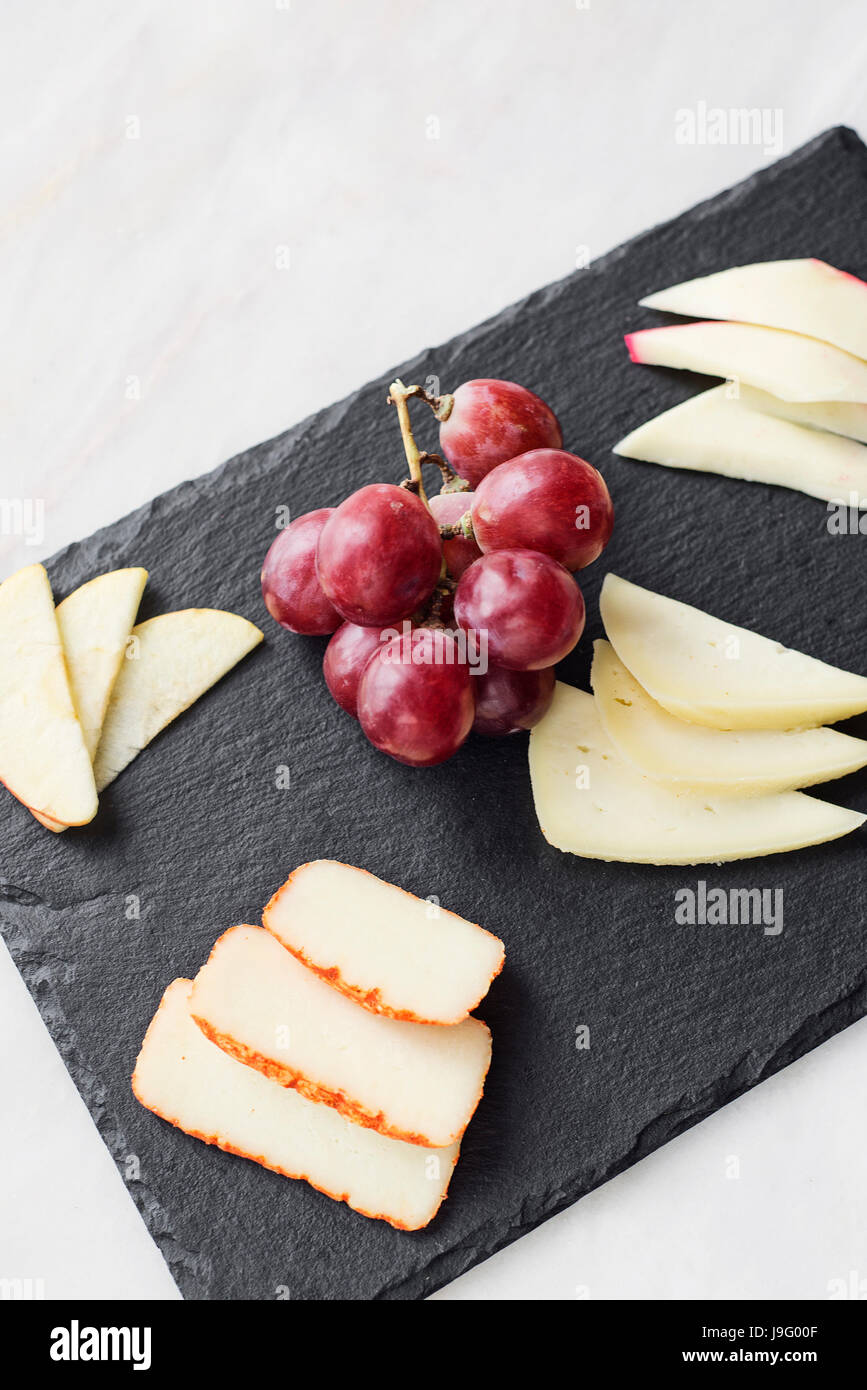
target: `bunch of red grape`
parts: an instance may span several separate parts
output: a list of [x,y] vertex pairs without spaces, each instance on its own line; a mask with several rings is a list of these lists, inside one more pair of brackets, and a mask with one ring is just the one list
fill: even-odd
[[[361,487],[338,506],[306,513],[281,531],[265,557],[261,580],[267,610],[283,627],[301,634],[332,634],[323,662],[326,683],[337,704],[356,718],[374,746],[409,766],[430,766],[452,757],[471,731],[500,736],[534,726],[553,698],[554,666],[578,643],[586,620],[583,596],[572,574],[598,558],[611,536],[615,513],[601,474],[582,458],[564,451],[558,418],[538,396],[514,383],[483,378],[465,383],[451,395],[431,396],[420,387],[393,383],[388,399],[397,409],[410,476],[403,484],[375,483]],[[439,420],[442,456],[419,453],[411,428],[408,401],[416,396],[429,404]],[[437,464],[444,479],[442,491],[428,500],[421,470],[426,463]]]

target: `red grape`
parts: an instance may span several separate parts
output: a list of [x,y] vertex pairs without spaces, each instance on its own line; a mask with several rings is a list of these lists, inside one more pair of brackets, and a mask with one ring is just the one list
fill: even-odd
[[483,552],[522,548],[534,549],[551,556],[570,571],[582,569],[598,557],[609,541],[614,523],[614,509],[604,479],[594,467],[578,456],[560,450],[540,449],[520,455],[500,465],[480,483],[472,504],[473,531]]
[[382,643],[381,629],[359,626],[345,621],[336,631],[329,642],[323,660],[323,672],[328,689],[337,703],[348,713],[357,718],[357,689],[363,670],[373,653]]
[[552,668],[522,671],[515,671],[491,665],[485,675],[473,678],[476,707],[473,731],[487,736],[501,736],[531,728],[543,717],[552,702],[556,675]]
[[363,731],[373,745],[403,763],[418,767],[435,765],[451,757],[464,742],[472,726],[475,711],[469,664],[460,661],[457,643],[446,630],[434,628],[417,628],[408,634],[395,637],[370,658],[363,671],[358,691],[358,715]]
[[562,433],[556,417],[546,403],[530,391],[514,383],[492,379],[479,379],[462,384],[454,393],[451,412],[440,427],[440,447],[452,468],[475,487],[496,466],[522,453],[539,448],[559,448],[562,443]]
[[334,508],[322,508],[300,516],[277,535],[266,554],[261,575],[262,592],[265,604],[271,616],[286,629],[300,634],[313,635],[332,633],[341,624],[341,617],[324,593],[316,574],[315,557],[319,537]]
[[320,535],[315,568],[323,589],[337,610],[349,621],[363,626],[386,626],[407,617],[431,594],[441,571],[442,549],[437,524],[419,496],[392,484],[369,484],[349,496],[332,514]]
[[[456,524],[466,512],[470,510],[475,496],[474,492],[442,492],[430,497],[430,508],[438,524]],[[443,550],[448,574],[457,581],[474,560],[480,557],[482,551],[475,541],[462,536],[443,540]]]
[[496,551],[482,556],[465,572],[457,587],[454,606],[455,618],[461,628],[476,633],[476,645],[481,649],[481,634],[485,632],[490,663],[514,670],[532,670],[552,666],[570,652],[582,634],[586,611],[580,589],[569,573],[551,557],[529,549]]

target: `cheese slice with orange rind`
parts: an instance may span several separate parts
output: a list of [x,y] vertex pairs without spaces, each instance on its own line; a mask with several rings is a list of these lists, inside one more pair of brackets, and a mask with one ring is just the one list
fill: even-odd
[[132,1077],[132,1088],[141,1105],[188,1134],[293,1179],[300,1179],[358,1212],[404,1230],[418,1230],[431,1222],[444,1198],[458,1155],[458,1144],[434,1150],[402,1143],[350,1122],[332,1108],[309,1101],[298,1091],[279,1086],[256,1070],[237,1061],[208,1040],[194,1022],[189,1012],[190,980],[177,979],[169,986],[149,1027]]
[[279,1083],[297,1089],[307,1098],[333,1107],[355,1123],[414,1144],[438,1148],[457,1143],[479,1102],[490,1061],[492,1040],[485,1024],[472,1016],[451,1027],[413,1023],[375,1015],[336,990],[301,963],[266,930],[242,924],[222,934],[194,982],[190,1012],[210,1040]]
[[325,980],[370,1011],[403,1020],[449,1025],[462,1021],[483,998],[504,963],[504,944],[494,935],[440,906],[437,900],[423,900],[363,870],[331,860],[319,860],[298,867],[270,900],[263,913],[263,925],[296,957]]

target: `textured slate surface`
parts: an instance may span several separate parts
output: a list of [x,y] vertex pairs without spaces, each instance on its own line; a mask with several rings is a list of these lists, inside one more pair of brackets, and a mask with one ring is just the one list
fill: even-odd
[[[295,1298],[422,1298],[866,1012],[864,834],[796,855],[699,870],[603,865],[563,856],[542,841],[532,808],[524,740],[472,743],[444,767],[416,773],[376,754],[327,696],[319,672],[323,641],[293,638],[266,621],[258,591],[258,569],[282,502],[297,514],[374,479],[401,477],[401,449],[381,381],[63,552],[48,565],[57,597],[107,567],[140,563],[152,571],[143,614],[194,604],[225,606],[266,624],[266,644],[163,736],[108,790],[93,828],[52,838],[11,797],[0,801],[0,926],[76,1082],[132,1193],[187,1298],[273,1298],[281,1285]],[[251,920],[294,865],[320,855],[357,863],[488,925],[507,941],[508,965],[480,1011],[494,1029],[494,1065],[444,1209],[426,1233],[400,1234],[310,1190],[187,1138],[136,1106],[128,1080],[147,1021],[169,979],[196,971],[218,932],[236,921]],[[445,390],[476,374],[516,378],[544,394],[561,416],[568,445],[603,467],[616,502],[618,527],[606,557],[582,577],[589,608],[588,635],[563,668],[564,678],[586,684],[591,639],[599,634],[597,592],[606,568],[847,667],[866,672],[867,538],[828,535],[823,504],[797,494],[616,460],[609,449],[626,430],[690,393],[698,380],[629,365],[621,333],[662,319],[635,306],[639,296],[685,278],[751,260],[815,254],[859,275],[867,275],[867,152],[851,131],[835,130],[773,167],[400,369],[405,381],[437,374]],[[786,925],[778,938],[753,927],[681,927],[674,923],[674,893],[704,877],[713,886],[783,888]],[[867,811],[867,779],[862,774],[832,787],[830,799]],[[590,1025],[590,1052],[575,1050],[575,1027]],[[279,766],[291,768],[291,788],[275,786]],[[128,920],[130,894],[140,899],[140,920]]]

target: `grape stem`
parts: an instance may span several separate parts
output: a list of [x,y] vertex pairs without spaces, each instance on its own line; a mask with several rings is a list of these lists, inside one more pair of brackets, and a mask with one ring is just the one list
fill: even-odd
[[422,457],[413,435],[407,402],[409,398],[420,393],[421,388],[413,386],[407,387],[397,378],[389,388],[388,402],[396,407],[406,457],[412,485],[412,489],[429,510],[429,502],[424,486],[422,474]]

